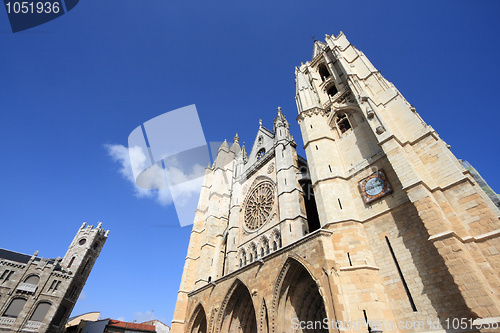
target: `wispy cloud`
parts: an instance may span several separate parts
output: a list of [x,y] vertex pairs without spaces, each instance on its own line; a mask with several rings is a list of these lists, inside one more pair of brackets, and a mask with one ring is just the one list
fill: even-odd
[[130,183],[132,184],[135,196],[139,198],[153,198],[161,205],[166,206],[172,203],[172,197],[168,188],[156,189],[148,189],[137,186],[134,177],[134,170],[137,174],[145,168],[146,162],[146,157],[142,152],[140,148],[134,148],[130,149],[130,155],[128,147],[118,144],[106,144],[105,147],[109,155],[115,162],[119,163],[120,167],[118,171],[120,175]]
[[[203,174],[205,168],[198,164],[191,165],[187,171],[187,166],[183,166],[174,158],[170,158],[165,171],[158,163],[147,168],[147,158],[140,147],[131,147],[130,149],[122,145],[116,144],[106,144],[105,147],[110,157],[121,166],[117,172],[125,179],[132,184],[135,196],[141,198],[151,198],[163,206],[171,205],[175,200],[177,210],[187,202],[194,199],[197,200],[201,188],[201,178]],[[133,175],[139,175],[141,187],[137,185]],[[165,183],[165,174],[170,184],[170,189]],[[145,168],[148,172],[141,173]]]
[[149,321],[155,319],[154,314],[152,311],[147,311],[143,312],[134,312],[134,320],[139,323]]
[[83,301],[87,299],[87,295],[86,293],[82,291],[79,296],[78,300],[81,301]]

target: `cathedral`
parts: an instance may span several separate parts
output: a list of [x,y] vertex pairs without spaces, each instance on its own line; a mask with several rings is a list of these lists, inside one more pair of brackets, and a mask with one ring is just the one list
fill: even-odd
[[206,169],[198,206],[196,211],[172,324],[173,333],[201,333],[374,332],[500,332],[500,236],[499,209],[431,126],[426,124],[414,108],[389,81],[382,76],[363,53],[351,44],[341,32],[337,37],[326,35],[324,42],[315,41],[311,60],[295,68],[297,115],[307,160],[296,153],[297,143],[289,131],[290,123],[279,107],[271,130],[260,124],[252,147],[240,146],[238,135],[231,144],[225,142],[220,146],[214,163]]

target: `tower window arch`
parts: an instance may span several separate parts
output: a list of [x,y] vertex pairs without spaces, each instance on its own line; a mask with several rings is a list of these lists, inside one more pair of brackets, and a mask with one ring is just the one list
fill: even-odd
[[335,96],[338,92],[338,90],[336,86],[334,85],[336,84],[334,84],[330,85],[327,89],[327,94],[331,97]]
[[318,67],[318,71],[323,82],[330,77],[330,73],[328,69],[325,64],[320,64]]
[[265,149],[264,148],[260,149],[257,153],[257,159],[260,160],[265,154]]
[[23,309],[25,304],[26,304],[27,300],[23,298],[14,298],[11,302],[6,310],[3,315],[5,317],[17,318]]
[[75,259],[75,257],[72,257],[72,258],[69,263],[68,266],[69,269],[72,265]]
[[336,121],[337,125],[338,128],[341,133],[345,133],[348,130],[352,128],[351,124],[346,114],[345,113],[340,115],[339,115]]

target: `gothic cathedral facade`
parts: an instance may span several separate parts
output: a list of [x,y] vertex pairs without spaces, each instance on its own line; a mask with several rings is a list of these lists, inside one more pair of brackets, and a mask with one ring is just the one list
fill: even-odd
[[290,134],[288,121],[279,108],[272,131],[260,125],[254,143],[248,155],[244,145],[240,148],[238,136],[231,145],[224,142],[220,147],[214,164],[207,169],[193,226],[172,325],[172,332],[224,333],[229,332],[428,332],[489,331],[486,325],[498,325],[500,318],[499,278],[500,264],[500,211],[451,152],[449,147],[419,115],[394,86],[381,75],[362,52],[357,50],[341,32],[338,37],[326,35],[325,42],[315,41],[312,60],[296,68],[296,99],[298,115],[307,160],[297,155],[295,139]]

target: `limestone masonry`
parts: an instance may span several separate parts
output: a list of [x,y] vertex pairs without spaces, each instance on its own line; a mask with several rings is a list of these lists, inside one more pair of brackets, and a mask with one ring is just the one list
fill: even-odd
[[225,142],[220,146],[214,165],[207,168],[191,235],[172,325],[172,332],[245,332],[500,332],[499,270],[500,266],[500,211],[490,198],[499,199],[491,190],[488,196],[467,168],[453,155],[448,146],[405,99],[395,87],[381,75],[362,52],[357,50],[341,32],[338,37],[326,35],[325,42],[315,41],[312,60],[295,68],[298,117],[307,160],[297,155],[295,142],[289,131],[289,123],[279,107],[272,130],[259,126],[255,141],[248,154],[236,135],[232,144]]

